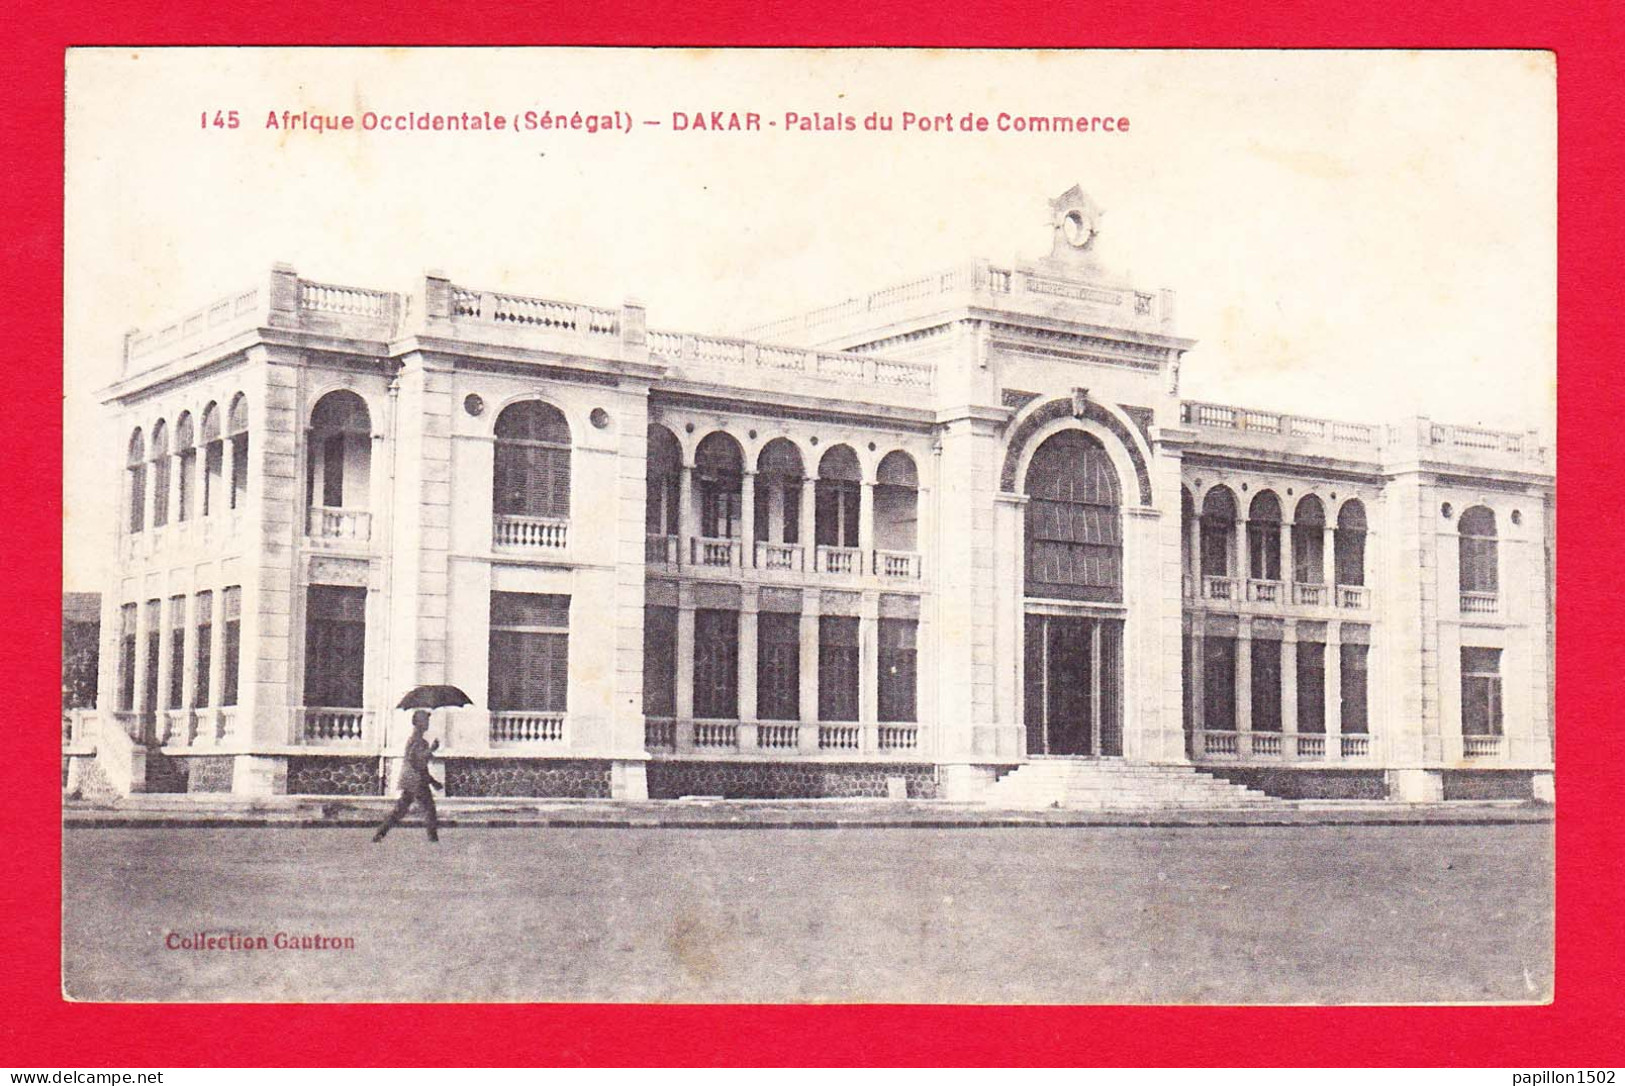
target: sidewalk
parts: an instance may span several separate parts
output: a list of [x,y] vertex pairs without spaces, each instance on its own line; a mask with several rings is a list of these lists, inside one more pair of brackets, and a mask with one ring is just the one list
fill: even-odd
[[[1322,825],[1460,825],[1552,822],[1554,807],[1513,801],[1409,804],[1378,801],[1280,800],[1273,805],[1236,809],[1178,809],[1107,811],[1079,809],[997,810],[979,804],[871,799],[764,800],[691,799],[637,802],[605,800],[498,798],[451,798],[438,803],[441,826],[457,828],[536,828],[793,829],[1098,827],[1208,827]],[[127,797],[110,805],[64,800],[64,828],[358,828],[377,824],[393,804],[392,798],[310,796],[255,798],[215,795],[147,794]],[[407,824],[422,822],[415,811]]]

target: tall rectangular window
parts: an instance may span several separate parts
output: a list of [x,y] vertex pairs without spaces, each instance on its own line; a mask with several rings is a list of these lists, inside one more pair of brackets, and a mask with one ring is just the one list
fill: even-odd
[[1348,734],[1364,734],[1368,732],[1368,694],[1367,671],[1369,645],[1345,643],[1340,646],[1341,732]]
[[570,599],[569,595],[492,592],[491,597],[488,700],[492,711],[520,711],[565,712],[567,708],[568,673],[568,639]]
[[819,622],[819,719],[826,721],[857,721],[859,714],[859,619],[847,616],[821,616]]
[[222,672],[220,705],[225,706],[235,706],[238,701],[241,648],[241,586],[226,587],[222,593]]
[[224,461],[224,445],[219,439],[206,443],[204,454],[202,515],[208,516],[217,514]]
[[1203,639],[1204,664],[1203,687],[1203,709],[1204,729],[1210,731],[1236,731],[1235,687],[1236,643],[1234,638],[1209,635]]
[[1296,647],[1297,717],[1297,731],[1307,734],[1323,734],[1325,730],[1325,645],[1319,642],[1299,641]]
[[738,612],[734,610],[700,609],[695,611],[693,682],[693,710],[695,718],[730,720],[738,718]]
[[311,707],[362,707],[364,702],[365,622],[366,588],[345,586],[310,585],[308,589],[305,656],[305,705]]
[[195,670],[193,708],[202,708],[211,704],[212,633],[213,617],[213,593],[209,591],[198,592],[195,598]]
[[233,435],[230,439],[233,450],[230,507],[236,509],[241,507],[247,492],[249,469],[249,435],[244,432]]
[[122,605],[120,612],[118,675],[118,707],[120,711],[133,711],[135,707],[135,697],[137,654],[137,604]]
[[172,596],[169,601],[169,669],[165,708],[175,710],[183,708],[184,672],[186,660],[185,649],[186,618],[185,613],[186,596]]
[[155,528],[165,526],[168,522],[168,508],[170,489],[171,463],[168,454],[158,455],[153,463],[154,489],[154,504],[152,521]]
[[1462,686],[1462,734],[1470,736],[1498,736],[1503,734],[1502,703],[1502,688],[1500,670],[1501,650],[1496,648],[1463,647],[1460,651]]
[[816,543],[825,546],[854,547],[858,545],[858,524],[861,496],[860,484],[852,481],[826,479],[817,481],[815,492],[815,525]]
[[917,718],[916,690],[917,682],[917,621],[910,619],[895,619],[881,618],[878,623],[878,719],[883,722],[915,722]]
[[137,463],[128,467],[129,479],[129,531],[134,534],[143,531],[145,523],[146,489],[146,469],[144,463]]
[[195,448],[182,449],[179,455],[177,489],[177,520],[183,522],[191,519],[193,506],[197,455]]
[[1282,641],[1270,639],[1256,638],[1251,643],[1251,730],[1263,732],[1280,732],[1282,728]]
[[675,716],[675,694],[677,667],[677,629],[678,613],[675,607],[651,606],[644,608],[644,664],[643,711],[649,717],[670,718]]
[[145,639],[144,670],[145,684],[143,689],[142,712],[150,716],[156,712],[159,703],[158,672],[160,664],[163,621],[161,599],[148,600],[145,607],[146,634]]
[[762,612],[758,615],[757,628],[758,671],[757,676],[757,714],[761,720],[798,720],[800,715],[800,615],[795,613]]

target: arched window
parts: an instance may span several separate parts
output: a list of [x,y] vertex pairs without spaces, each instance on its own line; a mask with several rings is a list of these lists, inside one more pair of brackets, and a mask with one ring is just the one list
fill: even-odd
[[230,490],[230,508],[238,509],[246,498],[249,474],[249,449],[248,424],[246,400],[242,393],[238,393],[231,401],[227,421],[227,438],[232,450]]
[[128,531],[132,533],[139,533],[145,529],[146,475],[145,442],[139,426],[133,432],[128,445],[127,464]]
[[223,481],[224,447],[221,436],[220,412],[216,404],[212,402],[204,408],[201,429],[201,440],[203,451],[202,515],[209,516],[219,511]]
[[1334,561],[1336,584],[1350,586],[1363,586],[1365,582],[1366,516],[1363,504],[1358,499],[1349,499],[1340,508],[1334,538]]
[[805,471],[799,449],[788,439],[776,438],[766,444],[758,455],[754,502],[755,538],[763,542],[793,544],[800,542],[800,500]]
[[177,464],[177,489],[176,518],[178,522],[186,522],[193,514],[197,455],[193,419],[189,412],[182,412],[177,421],[175,432],[175,440]]
[[307,445],[307,504],[314,508],[365,510],[370,504],[371,442],[370,413],[363,398],[355,392],[341,389],[327,393],[317,403],[312,413]]
[[646,534],[650,536],[677,536],[680,532],[680,513],[679,506],[682,459],[680,444],[670,430],[658,424],[650,424],[647,433],[646,497]]
[[151,456],[154,494],[152,523],[155,528],[165,526],[168,522],[171,466],[169,458],[169,438],[167,426],[163,420],[159,420],[153,427]]
[[1203,501],[1200,531],[1201,571],[1204,576],[1222,577],[1231,575],[1234,558],[1234,534],[1237,510],[1234,494],[1228,487],[1221,485],[1209,490]]
[[859,518],[862,474],[857,457],[851,448],[843,444],[832,446],[820,460],[815,496],[816,543],[821,546],[854,548],[859,545]]
[[1484,506],[1474,506],[1462,512],[1459,523],[1460,592],[1498,593],[1498,551],[1496,518],[1492,510]]
[[1027,472],[1025,583],[1028,596],[1108,601],[1122,600],[1122,540],[1120,518],[1120,490],[1116,472],[1105,449],[1091,435],[1068,429],[1049,437],[1035,452]]
[[1306,495],[1297,503],[1292,530],[1293,574],[1294,581],[1300,584],[1315,585],[1324,584],[1324,537],[1325,517],[1324,506],[1315,495]]
[[918,550],[918,478],[914,460],[905,452],[897,450],[887,454],[879,463],[874,493],[875,547],[881,550],[912,552]]
[[1248,527],[1249,578],[1262,581],[1281,581],[1281,508],[1279,500],[1271,490],[1257,492],[1249,506]]
[[700,442],[695,454],[695,499],[698,503],[701,536],[714,539],[733,539],[741,536],[743,453],[738,441],[728,434],[718,431],[710,434]]
[[493,507],[497,516],[521,516],[560,519],[569,517],[571,489],[571,435],[568,422],[558,408],[536,399],[509,404],[495,423],[495,457]]

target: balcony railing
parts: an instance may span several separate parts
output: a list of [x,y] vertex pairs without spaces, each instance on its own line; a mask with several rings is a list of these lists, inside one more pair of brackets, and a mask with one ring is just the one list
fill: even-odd
[[904,750],[913,751],[919,749],[919,727],[915,724],[892,723],[894,724],[880,724],[877,729],[878,747],[882,750]]
[[1300,606],[1322,607],[1326,605],[1329,599],[1328,586],[1321,584],[1295,583],[1293,587],[1293,602]]
[[757,728],[757,746],[762,749],[783,750],[793,750],[799,747],[799,725],[795,723],[781,723],[760,723]]
[[653,750],[674,750],[676,745],[676,722],[668,718],[645,718],[645,748]]
[[490,714],[489,741],[491,746],[554,744],[563,744],[566,740],[566,715],[561,712],[498,711]]
[[1204,575],[1202,579],[1203,597],[1210,600],[1233,601],[1240,599],[1238,579],[1227,576]]
[[549,518],[515,515],[496,515],[493,525],[493,544],[498,547],[528,549],[562,550],[568,546],[568,520],[561,518]]
[[1460,609],[1462,614],[1492,615],[1498,613],[1498,594],[1494,592],[1469,592],[1463,591],[1460,597]]
[[855,751],[860,749],[862,729],[859,725],[838,725],[820,724],[818,730],[818,744],[820,749],[829,749]]
[[738,724],[733,722],[696,721],[693,725],[693,745],[697,748],[713,748],[736,749],[738,745]]
[[1338,759],[1362,759],[1370,757],[1372,752],[1371,736],[1364,734],[1330,736],[1323,733],[1244,732],[1203,730],[1195,733],[1195,753],[1198,759],[1240,760],[1259,759],[1272,761],[1289,760],[1304,762],[1321,762]]
[[651,534],[646,535],[645,562],[649,564],[676,565],[679,559],[679,551],[680,537],[670,535]]
[[1500,757],[1503,752],[1503,741],[1504,737],[1496,735],[1468,735],[1463,737],[1463,756],[1467,758],[1493,758]]
[[821,573],[842,574],[853,574],[860,573],[862,569],[862,552],[856,548],[818,545],[815,550],[816,571]]
[[1341,609],[1364,610],[1369,609],[1370,603],[1370,591],[1368,586],[1340,585],[1336,586],[1335,592],[1337,607]]
[[369,542],[371,533],[371,513],[363,510],[327,507],[310,507],[307,516],[307,535],[316,538],[362,542]]
[[62,741],[64,747],[89,748],[96,745],[98,718],[95,710],[77,709],[64,709],[62,717]]
[[874,554],[873,567],[875,574],[883,578],[892,579],[918,579],[921,575],[921,556],[916,552],[907,552],[887,550],[876,550]]
[[691,541],[691,561],[693,565],[718,568],[738,567],[740,563],[741,544],[737,539],[694,537]]
[[773,571],[801,571],[804,567],[804,548],[801,544],[764,541],[756,541],[754,559],[756,568]]
[[199,728],[199,714],[192,710],[166,710],[161,715],[161,743],[166,746],[190,746],[197,740]]
[[364,743],[370,735],[372,711],[360,708],[305,707],[297,710],[299,717],[298,742],[314,745],[343,745]]
[[1253,602],[1266,603],[1279,603],[1282,599],[1282,582],[1274,580],[1249,579],[1247,583],[1247,598]]

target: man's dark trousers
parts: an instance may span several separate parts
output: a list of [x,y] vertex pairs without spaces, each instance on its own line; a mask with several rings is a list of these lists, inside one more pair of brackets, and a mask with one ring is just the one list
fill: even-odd
[[423,809],[428,837],[432,841],[438,841],[438,823],[436,806],[430,783],[420,776],[416,783],[403,789],[402,793],[397,803],[374,836],[381,839],[392,828],[400,823],[415,802]]

